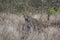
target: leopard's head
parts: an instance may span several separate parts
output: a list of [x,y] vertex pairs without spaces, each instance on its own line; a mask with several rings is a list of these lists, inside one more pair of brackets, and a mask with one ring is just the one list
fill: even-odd
[[23,14],[23,17],[26,19],[30,18],[29,17],[29,15],[27,14]]

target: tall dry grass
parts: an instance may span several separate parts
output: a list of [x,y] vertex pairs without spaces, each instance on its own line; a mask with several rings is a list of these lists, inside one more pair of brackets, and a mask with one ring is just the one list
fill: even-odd
[[[59,26],[53,25],[49,25],[48,27],[44,28],[40,31],[40,28],[38,32],[38,30],[36,31],[30,32],[32,33],[27,33],[25,29],[25,22],[23,16],[16,16],[18,15],[7,13],[9,14],[3,13],[1,14],[0,15],[0,40],[60,40],[60,30]],[[40,25],[40,27],[41,27],[41,26]],[[43,27],[44,27],[44,26],[43,25]],[[43,31],[42,32],[42,30],[43,30]]]

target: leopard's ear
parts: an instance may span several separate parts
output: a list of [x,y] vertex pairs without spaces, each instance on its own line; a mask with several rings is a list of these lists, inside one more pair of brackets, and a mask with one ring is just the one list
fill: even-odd
[[24,18],[27,16],[24,12],[23,15]]
[[23,17],[25,17],[25,14],[23,14]]

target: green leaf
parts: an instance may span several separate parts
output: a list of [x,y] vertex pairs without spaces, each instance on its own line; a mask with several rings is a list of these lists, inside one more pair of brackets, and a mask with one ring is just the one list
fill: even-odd
[[56,12],[54,8],[52,7],[53,8],[49,8],[50,15],[54,16]]

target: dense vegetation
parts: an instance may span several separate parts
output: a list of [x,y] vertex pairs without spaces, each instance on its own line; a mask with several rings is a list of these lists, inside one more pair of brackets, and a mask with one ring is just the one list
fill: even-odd
[[54,15],[56,11],[57,11],[60,6],[60,1],[58,0],[0,0],[0,12],[6,12],[17,13],[15,14],[19,13],[23,13],[21,12],[28,13],[26,12],[31,13],[32,13],[32,14],[36,12],[39,13],[46,12],[48,15],[48,19],[49,21],[49,16],[52,15]]
[[[60,0],[0,0],[0,40],[60,40]],[[24,15],[21,15],[22,14]]]

